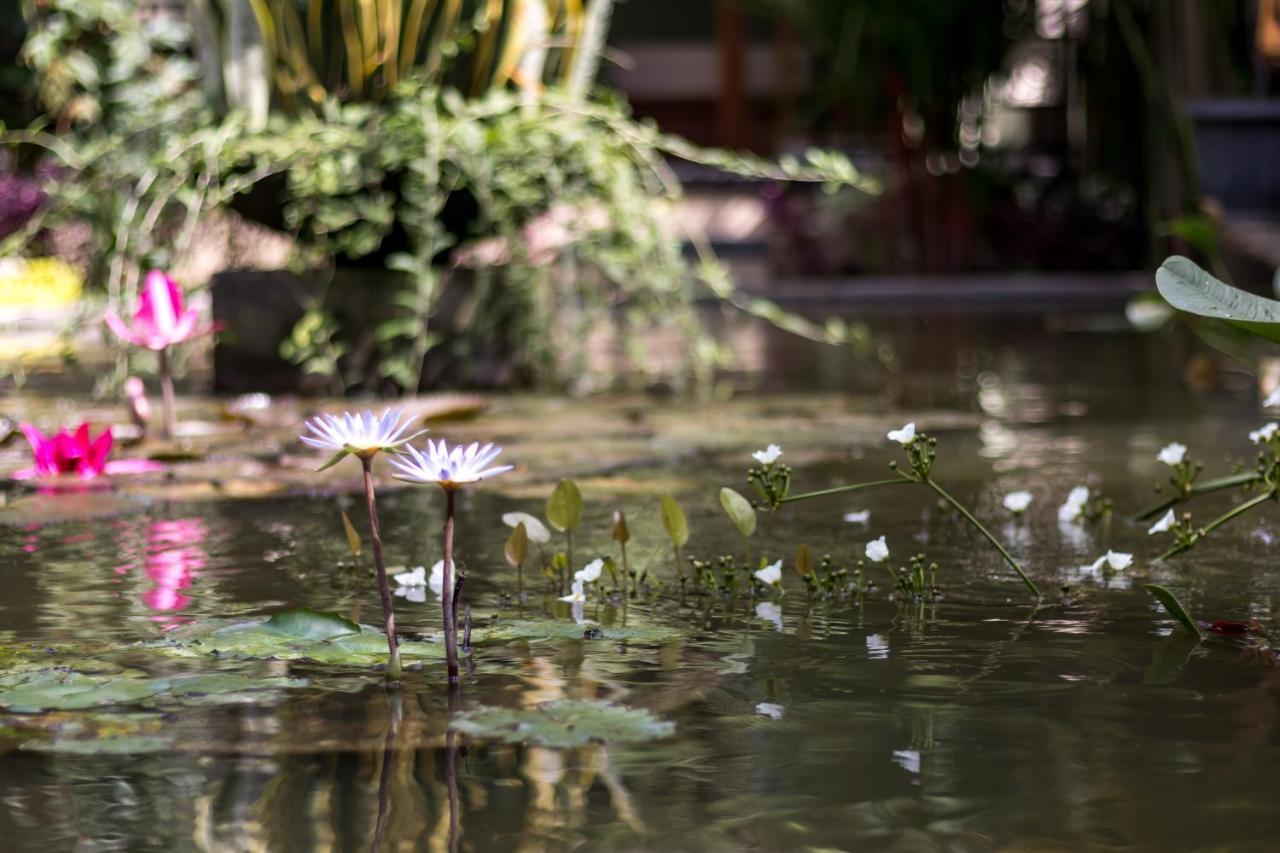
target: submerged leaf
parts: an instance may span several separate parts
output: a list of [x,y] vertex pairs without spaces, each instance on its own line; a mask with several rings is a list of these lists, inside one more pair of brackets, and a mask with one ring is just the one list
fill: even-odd
[[481,739],[494,739],[514,744],[529,743],[558,748],[580,747],[593,742],[636,743],[667,737],[674,733],[674,723],[657,718],[647,710],[626,708],[601,701],[562,700],[544,704],[532,709],[481,707],[455,717],[450,724],[451,728]]
[[1173,593],[1161,586],[1153,584],[1147,584],[1143,587],[1159,602],[1168,613],[1187,629],[1193,632],[1203,641],[1204,633]]
[[743,537],[749,537],[755,532],[757,520],[755,511],[747,499],[737,492],[726,487],[720,490],[720,502],[725,511]]

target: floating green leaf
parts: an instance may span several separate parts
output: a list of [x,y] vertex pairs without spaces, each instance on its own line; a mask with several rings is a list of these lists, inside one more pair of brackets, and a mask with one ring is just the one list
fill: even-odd
[[755,531],[757,522],[755,510],[747,499],[737,492],[726,487],[721,489],[719,495],[721,504],[727,514],[743,537],[750,537]]
[[19,713],[33,713],[54,710],[68,710],[120,704],[152,704],[161,697],[171,699],[215,697],[263,690],[306,686],[307,680],[278,677],[261,678],[243,674],[197,674],[166,677],[151,677],[141,670],[128,670],[103,674],[94,674],[58,668],[34,671],[0,678],[0,706]]
[[314,640],[327,639],[348,634],[359,633],[361,629],[358,624],[335,613],[323,612],[302,608],[277,613],[271,616],[262,627],[287,637]]
[[633,626],[623,627],[583,626],[567,621],[512,620],[499,622],[485,627],[476,627],[473,632],[473,643],[479,646],[496,645],[517,641],[594,640],[609,641],[625,641],[643,644],[662,644],[679,640],[683,635],[678,629],[658,626]]
[[[219,620],[206,620],[182,628],[150,646],[176,656],[286,660],[302,660],[342,666],[375,666],[386,661],[386,639],[382,632],[369,626],[359,625],[336,615],[302,610],[278,613],[269,620],[252,620],[230,623]],[[417,641],[402,641],[399,646],[402,658],[407,661],[443,658],[443,644]]]
[[664,526],[669,537],[676,548],[681,548],[687,543],[689,536],[689,530],[686,516],[679,504],[670,495],[664,495],[662,499],[662,506],[661,513]]
[[1143,587],[1159,602],[1170,615],[1186,628],[1194,633],[1202,641],[1205,637],[1204,632],[1173,593],[1161,586],[1153,584],[1147,584]]
[[583,504],[583,498],[576,484],[571,480],[566,479],[560,481],[547,501],[546,510],[547,519],[555,529],[562,532],[575,530],[581,523]]
[[1187,258],[1174,256],[1167,259],[1156,272],[1156,282],[1161,295],[1174,307],[1191,314],[1223,320],[1256,335],[1275,342],[1280,342],[1280,302],[1251,294],[1228,285],[1209,274]]
[[524,562],[527,556],[528,536],[525,525],[522,520],[515,527],[507,539],[504,546],[504,555],[508,563],[514,568],[520,567]]
[[454,717],[449,726],[477,738],[502,740],[507,743],[529,743],[558,748],[580,747],[593,742],[636,743],[667,737],[674,733],[674,723],[659,719],[645,709],[632,709],[601,701],[564,700],[544,704],[532,709],[481,707]]

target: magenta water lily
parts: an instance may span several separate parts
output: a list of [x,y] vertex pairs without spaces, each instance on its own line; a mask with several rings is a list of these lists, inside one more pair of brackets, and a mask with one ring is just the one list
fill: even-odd
[[214,326],[201,326],[198,311],[185,306],[182,292],[174,280],[161,271],[153,270],[147,274],[131,319],[126,323],[115,310],[108,310],[104,316],[105,323],[122,340],[131,345],[156,352],[159,360],[158,370],[164,404],[164,433],[171,438],[176,432],[176,419],[172,373],[169,349],[188,340],[215,331]]
[[457,596],[462,578],[454,579],[453,547],[455,519],[455,498],[457,491],[466,486],[511,470],[511,465],[492,466],[502,449],[492,444],[455,445],[451,450],[443,439],[434,443],[428,438],[425,452],[406,445],[399,457],[391,459],[391,464],[397,469],[396,478],[409,483],[439,485],[446,494],[446,514],[443,532],[442,617],[446,648],[447,673],[450,684],[457,684],[459,677],[457,631]]

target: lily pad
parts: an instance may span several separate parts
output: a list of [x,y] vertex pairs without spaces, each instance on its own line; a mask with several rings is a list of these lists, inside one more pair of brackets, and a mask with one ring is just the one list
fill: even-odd
[[493,645],[521,641],[558,640],[585,640],[626,641],[639,643],[662,644],[680,639],[683,635],[678,629],[658,626],[608,627],[592,625],[585,626],[563,621],[512,620],[476,628],[473,633],[473,642],[477,645]]
[[[220,657],[280,660],[306,660],[324,664],[368,667],[386,662],[387,650],[385,635],[377,629],[356,623],[336,615],[305,610],[280,612],[266,620],[258,619],[235,622],[207,620],[184,627],[152,646],[182,657]],[[444,658],[443,644],[411,641],[399,644],[404,661]]]
[[579,747],[593,742],[638,743],[667,737],[674,733],[674,723],[656,718],[649,710],[628,708],[601,701],[563,700],[543,704],[531,709],[481,707],[455,717],[450,724],[451,728],[481,739],[492,739],[514,744],[527,743],[560,748]]
[[126,670],[105,674],[92,674],[59,668],[40,670],[0,678],[0,706],[17,713],[36,713],[53,710],[67,710],[123,704],[150,704],[159,697],[192,699],[212,696],[217,697],[269,689],[307,686],[307,680],[280,677],[258,678],[248,675],[220,674],[201,674],[165,677],[151,677],[139,670]]

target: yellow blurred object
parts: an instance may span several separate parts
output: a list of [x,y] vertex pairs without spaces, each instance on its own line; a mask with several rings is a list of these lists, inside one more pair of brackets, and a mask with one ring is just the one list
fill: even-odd
[[1268,63],[1274,66],[1280,66],[1280,0],[1260,0],[1258,7],[1258,15],[1256,32],[1257,46],[1258,51]]
[[81,296],[83,283],[81,275],[74,267],[56,258],[0,258],[0,308],[21,307],[63,307],[75,303]]

